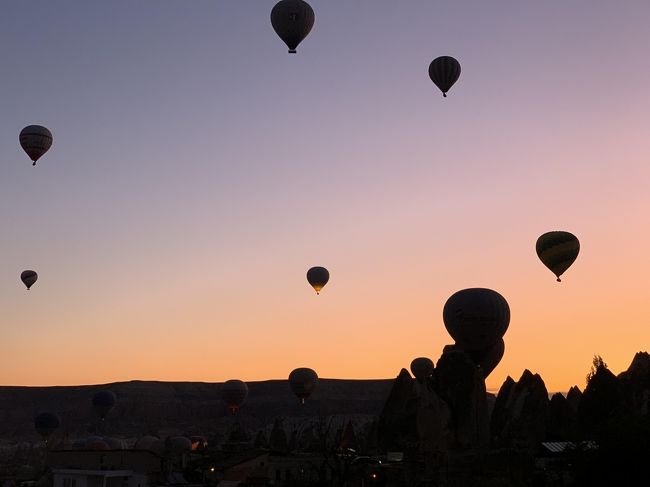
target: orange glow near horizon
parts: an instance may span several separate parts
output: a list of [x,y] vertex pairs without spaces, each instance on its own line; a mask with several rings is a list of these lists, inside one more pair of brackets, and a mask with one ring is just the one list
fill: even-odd
[[[397,15],[395,2],[373,1],[372,16],[353,3],[335,0],[314,5],[317,24],[296,55],[288,55],[269,24],[269,6],[251,2],[138,2],[133,4],[78,2],[70,10],[43,3],[44,14],[34,17],[30,6],[18,2],[5,7],[0,45],[13,47],[3,57],[3,114],[0,118],[0,223],[4,235],[0,263],[0,384],[24,386],[94,384],[133,380],[205,381],[286,379],[292,369],[306,365],[325,378],[393,378],[418,355],[437,360],[450,339],[441,320],[446,299],[461,288],[488,287],[504,295],[512,311],[504,358],[486,382],[496,392],[508,375],[517,380],[526,368],[542,376],[549,392],[584,386],[593,355],[600,354],[615,374],[627,369],[635,353],[650,347],[650,149],[650,64],[645,62],[650,41],[650,2],[590,6],[503,2],[502,9],[486,2],[437,4],[422,1]],[[565,229],[580,238],[581,253],[559,283],[537,258],[534,245],[541,233]],[[53,147],[33,168],[17,144],[20,127],[41,122],[53,131]],[[435,56],[452,54],[462,63],[462,76],[444,99],[429,79],[426,68]],[[306,281],[306,270],[315,265],[327,267],[332,277],[318,296]],[[25,268],[38,271],[39,280],[27,293],[18,278]],[[360,21],[341,23],[341,9]]]

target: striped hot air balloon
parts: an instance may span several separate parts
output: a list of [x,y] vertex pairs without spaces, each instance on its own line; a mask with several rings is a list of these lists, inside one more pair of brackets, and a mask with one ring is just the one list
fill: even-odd
[[561,282],[560,276],[571,266],[578,256],[580,248],[580,243],[576,236],[566,231],[552,231],[544,234],[539,237],[536,243],[536,251],[539,258],[545,266],[553,272],[557,278],[557,282]]
[[38,125],[30,125],[21,130],[19,137],[19,141],[21,146],[33,162],[33,165],[50,149],[53,139],[52,133],[45,127]]
[[442,91],[444,97],[448,96],[446,94],[459,78],[461,71],[460,63],[454,58],[449,56],[441,56],[431,61],[429,68],[429,75],[434,84]]

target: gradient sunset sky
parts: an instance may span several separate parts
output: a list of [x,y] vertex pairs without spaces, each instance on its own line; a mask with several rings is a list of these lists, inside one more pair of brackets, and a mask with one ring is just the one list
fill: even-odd
[[[311,366],[324,378],[390,378],[419,355],[437,360],[444,345],[452,342],[441,321],[444,302],[455,291],[470,287],[494,288],[509,301],[512,316],[503,360],[486,382],[489,389],[497,389],[508,374],[517,379],[525,368],[541,374],[551,392],[583,386],[593,355],[600,354],[616,374],[627,367],[636,351],[650,349],[650,61],[650,1],[478,1],[310,0],[317,16],[313,31],[292,56],[271,28],[269,14],[275,0],[21,1],[4,1],[0,13],[0,223],[3,237],[0,255],[0,385],[58,385],[102,383],[134,379],[219,381],[285,378],[294,367]],[[569,230],[581,240],[581,254],[559,284],[534,254],[536,237],[550,230]],[[45,124],[54,134],[54,146],[34,168],[18,144],[18,132],[28,124]],[[454,55],[462,65],[462,75],[445,100],[427,76],[428,63],[439,55]],[[332,278],[319,297],[305,281],[308,267],[327,266]],[[28,293],[18,279],[22,269],[36,269],[40,279]]]

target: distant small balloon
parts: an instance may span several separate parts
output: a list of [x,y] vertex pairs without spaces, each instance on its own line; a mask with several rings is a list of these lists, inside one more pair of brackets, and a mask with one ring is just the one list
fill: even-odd
[[580,249],[580,243],[576,236],[566,231],[552,231],[544,234],[539,237],[536,243],[536,251],[539,258],[547,268],[551,270],[556,277],[558,282],[561,282],[560,276],[571,266],[578,256]]
[[328,283],[330,275],[327,269],[323,267],[313,267],[308,270],[307,275],[307,279],[310,285],[313,287],[317,294],[319,294],[323,287]]
[[461,71],[460,63],[454,58],[449,56],[441,56],[431,61],[429,68],[429,75],[434,84],[442,91],[444,97],[448,96],[446,94],[459,78]]
[[41,435],[44,440],[48,439],[60,425],[60,421],[58,416],[56,414],[48,412],[43,412],[34,417],[34,423],[36,431]]
[[430,377],[433,373],[435,368],[433,363],[431,359],[424,357],[418,357],[411,362],[410,369],[414,377],[420,381],[424,381],[428,377]]
[[53,139],[52,133],[45,127],[38,125],[31,125],[26,127],[20,132],[19,141],[21,146],[33,162],[33,165],[50,149]]
[[27,288],[28,291],[33,285],[34,285],[38,278],[38,274],[35,271],[31,270],[26,270],[22,272],[20,277],[23,283]]
[[116,402],[116,396],[112,391],[108,390],[101,390],[94,394],[92,398],[92,405],[93,409],[98,416],[103,420],[105,419],[107,415],[114,406]]
[[312,29],[315,19],[315,15],[311,6],[303,0],[282,0],[273,7],[271,14],[271,21],[273,28],[277,34],[287,45],[289,49],[288,53],[296,53],[296,48],[306,37]]
[[311,395],[318,384],[319,379],[317,374],[313,369],[307,368],[297,368],[291,372],[288,379],[291,390],[304,405],[306,399]]
[[225,382],[222,388],[222,399],[233,413],[237,412],[248,396],[248,389],[247,384],[240,380],[232,379]]

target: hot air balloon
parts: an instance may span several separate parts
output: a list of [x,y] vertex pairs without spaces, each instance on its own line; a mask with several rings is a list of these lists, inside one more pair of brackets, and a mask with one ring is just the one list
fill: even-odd
[[42,412],[35,417],[34,420],[35,429],[41,436],[45,441],[49,438],[60,425],[60,421],[57,415],[53,413],[49,412]]
[[277,34],[287,45],[289,49],[288,53],[296,53],[296,48],[300,43],[310,32],[314,24],[315,16],[313,9],[309,4],[302,0],[282,0],[273,7],[271,14],[271,21],[273,28]]
[[230,410],[234,413],[239,410],[240,407],[246,399],[248,394],[248,386],[241,380],[232,379],[225,382],[222,389],[222,399]]
[[318,375],[313,369],[307,368],[295,368],[290,374],[288,379],[291,390],[298,398],[303,405],[306,399],[310,396],[318,384]]
[[434,365],[431,359],[424,357],[418,357],[411,362],[410,369],[414,377],[420,381],[424,381],[424,380],[432,375],[434,371]]
[[450,335],[463,350],[469,351],[486,349],[502,338],[508,327],[510,319],[510,310],[507,302],[498,292],[483,288],[472,288],[459,291],[452,295],[444,305],[443,314],[443,319],[447,330]]
[[108,390],[101,390],[94,394],[92,398],[92,405],[93,409],[103,421],[107,415],[114,406],[116,401],[116,396],[112,391]]
[[441,56],[431,61],[429,68],[429,75],[434,84],[442,91],[444,97],[448,96],[446,94],[459,78],[461,70],[461,67],[459,63],[455,58],[448,56]]
[[310,285],[313,287],[318,295],[322,289],[327,283],[329,280],[329,273],[327,269],[323,267],[313,267],[308,270],[307,275],[307,279]]
[[550,269],[557,278],[557,282],[561,282],[560,276],[571,266],[578,256],[580,248],[580,244],[577,238],[573,234],[563,231],[554,231],[543,234],[539,237],[536,243],[536,251],[538,256],[545,266]]
[[21,130],[19,137],[19,141],[21,146],[33,162],[33,165],[50,149],[53,139],[52,133],[45,127],[38,125],[30,125]]
[[475,351],[469,351],[467,352],[471,359],[478,365],[479,365],[483,374],[484,378],[487,378],[500,362],[505,352],[505,344],[503,339],[501,338],[494,344],[486,349]]
[[22,281],[27,288],[28,291],[34,283],[38,280],[38,275],[35,271],[31,270],[26,270],[22,272],[20,277]]

